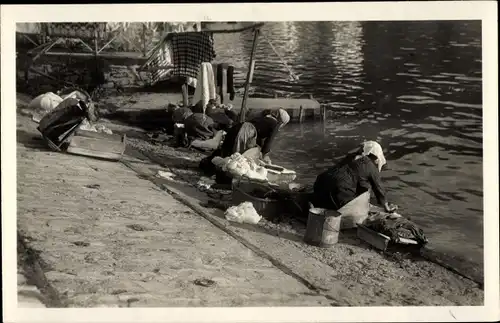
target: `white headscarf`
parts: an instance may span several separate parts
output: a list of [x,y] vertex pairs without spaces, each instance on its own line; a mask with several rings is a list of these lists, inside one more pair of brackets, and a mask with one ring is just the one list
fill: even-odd
[[377,157],[378,160],[377,165],[380,172],[382,168],[386,163],[386,160],[381,146],[375,141],[367,141],[363,143],[362,151],[362,155],[367,156],[371,154],[372,154]]
[[287,124],[290,120],[290,117],[286,110],[285,110],[281,108],[278,111],[278,120],[282,125],[283,126]]

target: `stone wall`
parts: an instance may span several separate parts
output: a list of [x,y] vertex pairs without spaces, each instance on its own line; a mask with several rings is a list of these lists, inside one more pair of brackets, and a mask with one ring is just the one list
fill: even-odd
[[[25,89],[30,94],[41,93],[45,91],[54,91],[66,84],[68,85],[72,83],[79,87],[86,88],[92,83],[91,73],[95,70],[96,64],[94,60],[71,60],[71,62],[63,58],[55,59],[51,57],[33,65],[33,69],[41,73],[30,71],[26,77],[24,68],[28,62],[19,62],[17,65],[17,84],[21,89]],[[111,89],[118,89],[132,87],[140,87],[149,85],[151,78],[149,72],[145,72],[137,71],[140,65],[112,64],[108,62],[99,60],[100,68],[104,74],[105,81],[104,88]]]

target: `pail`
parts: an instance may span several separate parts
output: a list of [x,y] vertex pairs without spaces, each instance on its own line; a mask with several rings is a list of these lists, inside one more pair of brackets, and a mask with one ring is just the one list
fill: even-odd
[[306,232],[304,236],[304,242],[308,243],[308,244],[320,247],[329,248],[338,242],[341,219],[340,214],[336,211],[317,208],[311,208],[309,211]]

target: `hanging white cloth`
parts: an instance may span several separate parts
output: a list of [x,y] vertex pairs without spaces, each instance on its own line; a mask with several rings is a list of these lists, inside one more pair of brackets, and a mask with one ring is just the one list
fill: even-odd
[[202,63],[198,72],[196,88],[193,99],[193,104],[196,104],[200,101],[202,101],[203,111],[211,98],[212,99],[216,99],[216,91],[214,75],[212,64],[207,62]]

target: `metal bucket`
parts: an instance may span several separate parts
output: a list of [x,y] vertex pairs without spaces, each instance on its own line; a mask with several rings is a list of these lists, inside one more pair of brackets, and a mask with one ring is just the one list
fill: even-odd
[[341,220],[340,214],[336,211],[317,208],[311,208],[309,211],[306,232],[304,236],[304,242],[314,246],[328,248],[338,243]]

